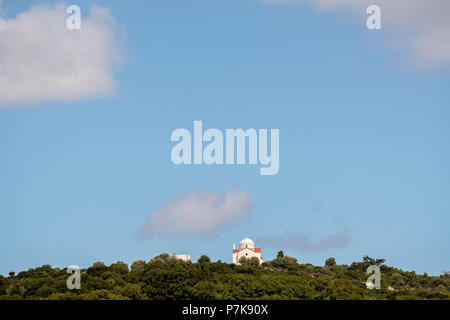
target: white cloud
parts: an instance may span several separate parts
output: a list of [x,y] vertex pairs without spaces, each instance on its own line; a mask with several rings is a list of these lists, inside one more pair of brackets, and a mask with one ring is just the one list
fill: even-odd
[[178,195],[172,198],[160,208],[148,214],[145,225],[141,227],[141,238],[148,238],[154,236],[198,236],[208,234],[230,224],[236,220],[245,216],[252,208],[252,200],[248,193],[240,189],[234,189],[226,192],[222,195],[212,191],[194,192]]
[[409,52],[411,59],[422,66],[429,66],[450,65],[450,0],[404,0],[260,0],[264,3],[269,4],[284,4],[315,3],[320,9],[329,10],[343,9],[351,11],[355,18],[361,21],[361,27],[365,27],[365,19],[367,18],[366,9],[369,5],[376,4],[381,8],[381,16],[383,32],[389,36],[388,44],[405,50]]
[[115,85],[112,67],[120,60],[116,34],[117,26],[109,10],[96,5],[90,7],[89,14],[82,9],[82,22],[80,30],[69,30],[66,26],[67,15],[65,6],[61,4],[53,5],[40,5],[34,6],[28,11],[21,13],[11,20],[0,15],[0,106],[12,106],[45,101],[64,100],[75,100],[100,96],[106,96],[114,93]]

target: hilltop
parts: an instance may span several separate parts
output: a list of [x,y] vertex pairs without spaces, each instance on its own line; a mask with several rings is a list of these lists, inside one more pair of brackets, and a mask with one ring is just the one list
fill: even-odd
[[[148,261],[140,260],[133,262],[130,267],[125,263],[120,261],[107,266],[101,262],[94,263],[91,267],[81,270],[81,290],[68,290],[66,283],[69,276],[65,269],[53,268],[48,265],[16,273],[11,272],[9,277],[0,276],[0,299],[167,299],[171,300],[192,299],[210,300],[219,299],[450,299],[450,276],[446,274],[438,276],[418,275],[414,272],[408,272],[383,264],[384,260],[365,257],[362,262],[355,262],[350,265],[337,265],[334,258],[327,259],[324,267],[298,263],[295,258],[284,256],[281,251],[277,258],[260,265],[253,260],[242,261],[242,265],[227,264],[220,261],[213,262],[206,256],[202,256],[197,263],[180,261],[166,254],[162,254]],[[367,290],[365,283],[369,275],[365,272],[372,263],[379,264],[381,271],[381,290]]]

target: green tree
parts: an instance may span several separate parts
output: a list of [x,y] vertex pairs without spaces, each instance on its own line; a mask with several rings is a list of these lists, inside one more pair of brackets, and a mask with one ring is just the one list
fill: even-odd
[[243,266],[252,268],[256,268],[260,266],[260,262],[259,258],[255,257],[248,258],[244,257],[242,257],[239,259],[239,263]]
[[211,262],[211,259],[206,255],[202,255],[198,260],[197,262],[201,264],[203,263],[207,263]]
[[110,271],[115,272],[121,274],[127,274],[129,271],[128,265],[125,263],[121,261],[117,261],[119,262],[110,265]]
[[166,260],[170,258],[170,255],[167,253],[163,253],[159,255],[154,258],[154,259],[159,258]]
[[297,259],[293,257],[288,256],[284,256],[282,257],[278,257],[270,262],[270,265],[274,266],[272,267],[288,268],[293,267],[297,265]]
[[334,257],[329,257],[331,258],[326,259],[325,264],[326,268],[327,267],[335,266],[336,265],[336,261]]
[[277,255],[277,258],[283,258],[284,256],[284,252],[283,251],[279,251]]
[[143,272],[146,264],[147,263],[143,260],[138,260],[134,262],[133,262],[131,266],[131,271],[136,272]]
[[363,262],[368,263],[371,265],[380,265],[386,261],[385,259],[375,259],[370,257],[366,255],[366,256],[363,257]]
[[104,272],[108,270],[108,267],[102,262],[95,262],[92,266],[88,268],[87,272],[91,275],[95,276],[99,276]]

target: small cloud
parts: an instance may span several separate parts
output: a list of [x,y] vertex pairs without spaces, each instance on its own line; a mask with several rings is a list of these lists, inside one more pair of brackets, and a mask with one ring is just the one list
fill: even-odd
[[310,235],[305,234],[292,231],[287,231],[283,234],[278,236],[265,236],[258,239],[257,242],[264,246],[275,248],[291,249],[302,252],[315,252],[344,247],[348,245],[350,241],[349,233],[350,229],[346,226],[343,217],[334,218],[334,222],[343,230],[329,235],[322,239],[323,240],[314,241]]
[[[378,0],[374,2],[373,0],[259,0],[266,4],[294,5],[295,4],[312,3],[322,10],[346,10],[352,13],[353,17],[359,21],[364,23],[368,16],[365,11],[369,5],[375,4],[379,6],[381,10],[381,20],[383,33],[389,37],[387,43],[394,48],[399,48],[407,51],[414,62],[421,67],[433,67],[441,65],[450,65],[450,1],[446,0],[412,0],[406,1],[384,0]],[[360,25],[365,28],[365,23]]]
[[121,60],[116,37],[118,26],[108,9],[95,5],[91,6],[89,13],[82,11],[81,30],[69,30],[66,26],[66,20],[69,15],[65,12],[66,8],[63,4],[50,5],[45,4],[33,6],[30,10],[21,13],[11,19],[0,16],[0,106],[7,106],[26,105],[45,101],[74,100],[111,95],[115,89],[115,83],[112,67]]
[[279,236],[266,236],[261,238],[256,241],[263,246],[277,248],[290,249],[303,252],[316,252],[325,250],[338,248],[347,246],[349,242],[349,238],[348,234],[341,232],[335,234],[331,234],[327,236],[322,240],[315,242],[312,240],[310,236],[304,234],[293,232],[285,232],[287,233]]
[[162,207],[148,214],[145,224],[141,227],[140,234],[141,238],[145,239],[154,236],[172,237],[187,236],[200,236],[209,234],[229,225],[248,214],[252,208],[252,200],[250,196],[246,191],[239,189],[232,189],[222,194],[212,191],[201,191],[177,195],[164,204]]

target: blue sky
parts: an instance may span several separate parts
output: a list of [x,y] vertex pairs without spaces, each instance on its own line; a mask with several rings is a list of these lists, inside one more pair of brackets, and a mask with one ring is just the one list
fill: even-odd
[[[450,85],[449,64],[444,61],[426,67],[412,59],[412,50],[389,45],[396,30],[385,24],[381,30],[369,31],[365,25],[366,14],[363,10],[360,17],[345,8],[321,9],[310,3],[295,5],[269,4],[254,0],[206,1],[86,1],[76,0],[85,16],[93,3],[108,9],[115,20],[115,38],[122,55],[121,61],[113,66],[114,89],[110,92],[78,99],[68,98],[31,99],[25,103],[4,103],[0,110],[0,275],[48,264],[61,267],[76,265],[87,267],[97,260],[105,262],[147,260],[162,252],[190,253],[195,260],[204,253],[213,259],[231,262],[231,246],[247,236],[255,240],[267,237],[280,237],[287,232],[304,235],[315,244],[332,234],[343,233],[349,238],[345,245],[307,251],[267,246],[262,247],[263,259],[271,259],[282,249],[302,262],[322,265],[327,257],[334,256],[338,263],[349,264],[365,255],[387,259],[387,264],[421,273],[439,274],[450,267],[450,196],[450,108],[449,99]],[[193,120],[202,120],[205,128],[280,128],[280,170],[276,176],[260,176],[258,166],[175,166],[170,159],[172,131],[177,128],[193,129]],[[139,232],[148,214],[160,208],[176,195],[201,190],[223,193],[233,188],[245,190],[254,202],[251,213],[201,236],[155,236],[145,240],[139,239]],[[4,0],[3,17],[10,20],[42,1]]]

